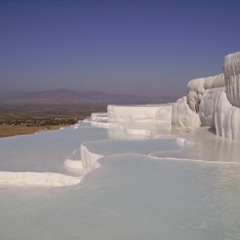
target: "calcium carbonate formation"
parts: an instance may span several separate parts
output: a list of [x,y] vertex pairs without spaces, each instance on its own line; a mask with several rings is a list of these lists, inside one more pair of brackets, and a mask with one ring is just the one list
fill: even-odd
[[191,80],[187,85],[188,92],[187,95],[180,99],[176,103],[165,105],[123,106],[108,105],[108,121],[112,123],[117,122],[123,123],[130,122],[135,123],[147,119],[148,121],[154,119],[160,121],[170,122],[174,125],[179,127],[192,128],[203,126],[208,126],[216,129],[216,135],[234,140],[240,140],[240,108],[240,52],[227,55],[224,61],[223,73],[213,76]]
[[209,116],[209,111],[211,107],[201,105],[203,99],[205,104],[207,99],[204,99],[206,93],[209,97],[210,90],[217,89],[225,86],[225,83],[223,73],[218,75],[204,78],[200,78],[196,79],[190,81],[187,86],[188,90],[187,96],[180,99],[173,106],[172,121],[173,125],[181,127],[192,127],[190,128],[198,127],[201,125],[208,125],[212,118],[211,113]]
[[214,126],[218,135],[227,138],[235,140],[240,140],[240,108],[239,110],[240,104],[240,52],[235,53],[227,55],[225,58],[223,70],[225,79],[226,91],[218,94],[215,99],[214,108]]
[[173,104],[172,113],[172,124],[181,127],[190,127],[209,126],[215,129],[217,135],[234,140],[240,140],[240,86],[240,52],[227,55],[224,61],[223,74],[205,78],[201,78],[190,81],[187,86],[188,90],[187,96],[180,99],[175,103]]
[[173,104],[172,109],[172,124],[181,127],[196,127],[200,126],[200,121],[198,113],[197,113],[190,108],[188,102],[187,104],[187,100],[186,96],[177,100],[177,102]]
[[[108,129],[108,134],[110,138],[117,138],[126,139],[130,138],[145,139],[159,137],[163,132],[172,136],[172,125],[188,128],[195,128],[201,126],[208,126],[214,128],[218,136],[234,140],[240,140],[240,52],[226,55],[224,62],[223,73],[215,76],[195,79],[191,81],[187,84],[188,91],[187,95],[172,104],[145,105],[133,106],[124,106],[108,105],[108,113],[93,113],[90,120],[82,121],[95,127],[105,128]],[[30,185],[47,186],[69,186],[77,184],[81,181],[83,175],[99,167],[98,160],[105,156],[91,149],[91,140],[81,144],[81,146],[77,149],[65,160],[64,164],[69,172],[78,173],[78,177],[55,172],[18,172],[0,171],[1,180],[0,184]],[[79,123],[72,126],[75,130],[79,128]],[[179,140],[181,145],[183,142]]]
[[163,120],[171,123],[172,108],[171,104],[159,104],[157,105],[144,105],[128,106],[110,105],[109,104],[107,109],[108,115],[108,121],[112,123],[113,122],[118,122],[122,123],[127,122],[127,123],[131,122],[135,122],[139,120],[146,119],[151,120],[155,119]]
[[199,112],[199,106],[204,95],[206,90],[215,88],[224,87],[225,85],[224,77],[223,74],[219,74],[219,75],[203,78],[195,79],[191,81],[187,84],[188,92],[187,97],[187,101],[190,108],[191,109],[196,112]]

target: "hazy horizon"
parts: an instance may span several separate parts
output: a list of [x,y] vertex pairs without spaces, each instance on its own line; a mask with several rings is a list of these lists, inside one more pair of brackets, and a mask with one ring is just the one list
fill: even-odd
[[36,93],[40,92],[45,93],[43,92],[65,91],[69,91],[73,93],[75,92],[78,93],[84,93],[82,94],[91,93],[99,93],[110,95],[123,96],[140,97],[138,98],[145,97],[151,99],[155,98],[157,99],[162,97],[162,98],[166,97],[173,98],[179,98],[183,96],[179,95],[164,95],[164,94],[156,96],[142,95],[131,93],[120,93],[122,92],[116,93],[109,93],[106,91],[99,91],[87,90],[83,91],[74,89],[64,88],[60,88],[56,89],[47,89],[23,90],[1,90],[0,88],[0,93],[2,93],[5,95],[9,93],[17,93],[21,94]]
[[192,79],[211,76],[221,73],[225,55],[239,51],[240,34],[237,30],[240,19],[239,11],[240,1],[0,1],[0,28],[2,35],[0,45],[1,49],[0,60],[0,91],[36,91],[56,89],[67,89],[81,91],[94,91],[145,96],[183,96],[186,92],[186,84]]

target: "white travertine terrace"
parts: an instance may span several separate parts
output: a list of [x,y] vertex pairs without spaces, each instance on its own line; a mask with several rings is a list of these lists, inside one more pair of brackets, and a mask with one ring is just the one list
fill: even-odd
[[177,126],[184,127],[191,127],[208,126],[212,127],[216,130],[216,134],[222,137],[234,140],[240,140],[240,99],[240,51],[226,56],[224,61],[223,74],[205,78],[201,78],[190,81],[187,85],[188,89],[187,100],[185,96],[177,101],[177,103],[173,104],[172,123]]
[[239,110],[240,104],[240,52],[235,53],[227,55],[224,61],[224,65],[223,69],[224,73],[226,88],[226,92],[219,92],[214,99],[214,119],[213,126],[215,127],[217,135],[230,139],[235,140],[240,140],[240,108]]
[[[205,86],[198,112],[190,108],[186,96],[172,104],[151,106],[112,106],[109,113],[115,122],[108,121],[103,113],[92,114],[91,118],[61,130],[44,132],[35,135],[0,138],[0,185],[1,189],[0,208],[1,215],[0,222],[1,239],[17,240],[22,239],[87,239],[120,239],[143,240],[148,239],[163,240],[176,239],[180,240],[191,239],[240,239],[240,202],[240,178],[239,141],[230,141],[226,138],[240,140],[240,109],[237,105],[239,90],[236,90],[238,83],[229,84],[228,91],[212,82],[209,88]],[[226,57],[226,68],[232,79],[237,79],[235,67],[237,60],[232,61],[230,57]],[[210,132],[208,127],[197,128],[192,131],[175,127],[171,124],[183,127],[197,127],[201,124],[214,127],[219,137]],[[64,188],[50,190],[50,187],[60,187]],[[97,171],[87,174],[98,168]]]
[[149,119],[147,120],[155,119],[159,119],[171,122],[172,106],[172,104],[160,104],[156,105],[145,105],[127,106],[113,105],[109,105],[107,109],[108,115],[108,121],[111,122],[123,122],[121,123],[128,122],[133,122],[137,121],[141,119]]
[[210,89],[224,87],[225,85],[224,77],[223,73],[218,75],[204,78],[200,78],[192,80],[187,84],[188,92],[187,97],[187,101],[190,108],[191,109],[196,112],[200,111],[199,110],[199,106],[203,97],[204,94],[207,89]]
[[4,184],[11,185],[24,185],[45,186],[56,186],[54,187],[61,186],[71,186],[80,183],[82,177],[75,177],[62,174],[58,173],[46,172],[14,172],[0,171],[0,185],[6,185]]
[[[206,127],[196,129],[190,132],[172,126],[171,122],[154,119],[137,119],[133,122],[127,123],[113,123],[116,127],[107,128],[101,123],[97,128],[92,126],[90,122],[104,121],[101,116],[94,115],[92,119],[58,131],[51,131],[34,135],[0,139],[0,147],[1,159],[0,163],[1,209],[1,239],[36,239],[37,234],[42,239],[78,239],[82,237],[86,239],[116,239],[116,232],[120,239],[153,239],[219,239],[219,235],[223,239],[237,239],[239,235],[239,191],[232,191],[239,188],[239,143],[214,136]],[[223,102],[228,103],[224,89],[220,91],[207,90],[201,104],[207,105],[207,99],[213,98],[214,103],[220,93],[224,95]],[[189,107],[185,98],[185,107],[196,115]],[[64,188],[49,190],[54,186],[62,186]],[[157,137],[158,133],[163,134],[162,138]],[[63,160],[68,154],[68,156],[63,165]],[[97,171],[87,174],[99,167]],[[166,116],[163,110],[160,115]],[[211,102],[210,114],[213,109]],[[82,186],[77,186],[82,180]],[[135,140],[129,137],[136,136]],[[139,111],[143,110],[141,105]],[[71,171],[75,169],[80,171]]]
[[100,121],[97,121],[93,120],[95,121],[90,121],[91,126],[96,127],[109,129],[107,128],[113,128],[118,126],[117,123],[113,123]]
[[199,117],[198,113],[194,112],[196,111],[191,110],[187,102],[186,96],[177,100],[177,102],[173,104],[172,111],[172,124],[179,127],[191,127],[189,128],[195,127],[199,127],[201,123]]
[[214,123],[213,123],[216,130],[217,135],[230,139],[235,140],[240,140],[240,110],[239,108],[232,105],[230,103],[228,100],[226,93],[224,91],[222,92],[218,92],[215,99],[214,104]]
[[92,113],[91,116],[91,120],[99,121],[100,119],[100,121],[103,120],[107,121],[107,113],[104,113],[100,112],[98,113]]
[[203,96],[202,100],[199,107],[199,115],[201,123],[201,126],[208,126],[210,127],[214,125],[213,118],[213,117],[215,110],[214,103],[215,105],[215,99],[217,95],[217,93],[225,91],[225,88],[214,88],[212,89],[208,89]]
[[173,125],[188,128],[195,128],[201,126],[207,126],[215,128],[217,135],[234,140],[240,140],[240,126],[239,128],[240,119],[240,52],[236,53],[227,55],[224,62],[223,73],[215,76],[195,79],[190,81],[187,85],[188,91],[187,96],[180,99],[175,103],[166,105],[156,105],[152,106],[148,105],[140,106],[108,106],[108,121],[113,122],[137,122],[143,120],[161,119],[167,122],[171,121]]
[[238,52],[236,53],[230,54],[225,57],[224,65],[223,69],[224,73],[226,87],[226,91],[227,97],[229,101],[231,104],[232,105],[236,107],[240,107],[240,52]]
[[[119,138],[123,139],[127,138],[146,139],[159,137],[162,133],[171,135],[173,134],[172,125],[189,128],[196,128],[200,126],[208,126],[214,128],[218,136],[234,140],[240,140],[240,53],[229,54],[225,58],[223,70],[225,74],[220,74],[212,77],[195,79],[188,83],[188,94],[175,103],[152,105],[124,106],[108,105],[108,113],[93,113],[90,120],[82,121],[89,126],[108,129],[108,136],[112,138]],[[16,167],[12,169],[2,169],[6,171],[0,171],[0,184],[7,184],[49,186],[68,186],[78,184],[83,176],[79,175],[78,177],[66,175],[64,170],[58,167],[57,158],[53,158],[54,161],[49,165],[49,169],[44,167],[45,165],[39,164],[39,168],[34,165],[23,172],[19,171]],[[89,148],[88,142],[84,142],[76,151],[64,161],[64,166],[68,169],[85,174],[99,166],[98,160],[104,156],[96,152]],[[72,126],[73,131],[78,131],[80,125],[76,124]]]
[[104,156],[96,153],[93,153],[87,146],[86,148],[86,143],[83,143],[80,148],[82,161],[83,168],[84,174],[85,174],[99,167],[99,164],[97,160],[98,160]]
[[[181,127],[186,127],[195,128],[201,125],[209,125],[212,117],[209,115],[212,108],[212,104],[208,105],[208,102],[206,102],[206,98],[204,99],[204,96],[206,92],[212,89],[217,89],[225,86],[224,77],[222,73],[218,75],[204,78],[200,78],[192,80],[187,84],[188,92],[187,96],[180,99],[175,103],[173,104],[172,121],[173,125]],[[200,108],[200,106],[202,99],[207,105],[202,104]],[[208,95],[211,93],[209,92],[206,94]]]
[[158,109],[156,115],[156,119],[159,120],[165,121],[167,122],[171,122],[172,118],[172,104],[167,104],[167,105],[163,107],[163,106]]

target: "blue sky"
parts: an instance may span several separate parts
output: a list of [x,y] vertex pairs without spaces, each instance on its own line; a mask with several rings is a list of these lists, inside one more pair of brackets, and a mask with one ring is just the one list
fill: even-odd
[[186,85],[191,79],[214,75],[221,73],[225,55],[230,53],[240,51],[240,33],[239,29],[240,19],[240,1],[216,1],[212,0],[192,1],[156,1],[152,0],[146,1],[131,0],[107,1],[95,0],[83,1],[20,1],[7,1],[1,0],[0,8],[0,91],[15,90],[42,90],[64,88],[82,91],[102,91],[114,93],[126,93],[149,96],[183,96],[186,92]]

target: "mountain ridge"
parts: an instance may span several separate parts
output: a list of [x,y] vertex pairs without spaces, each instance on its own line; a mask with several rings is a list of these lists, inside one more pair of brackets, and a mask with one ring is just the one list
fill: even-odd
[[128,94],[113,94],[104,92],[92,91],[86,91],[82,92],[68,89],[52,89],[54,90],[32,91],[27,91],[23,92],[19,91],[10,91],[0,92],[0,104],[29,105],[68,105],[72,104],[87,105],[98,105],[105,104],[103,105],[114,104],[146,104],[163,103],[175,101],[177,97],[168,96],[152,97],[139,96]]

